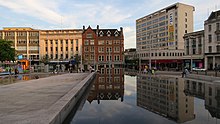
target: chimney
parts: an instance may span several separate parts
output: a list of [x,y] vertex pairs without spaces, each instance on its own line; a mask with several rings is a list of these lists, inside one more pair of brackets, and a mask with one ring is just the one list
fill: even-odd
[[123,29],[124,28],[120,27],[120,31],[123,35]]
[[97,25],[96,35],[98,36],[99,30],[99,25]]
[[85,26],[83,24],[83,31],[85,31]]

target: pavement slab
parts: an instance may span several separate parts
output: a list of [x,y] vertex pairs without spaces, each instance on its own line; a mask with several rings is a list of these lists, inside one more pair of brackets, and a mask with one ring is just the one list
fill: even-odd
[[67,74],[59,75],[43,78],[15,83],[13,84],[0,86],[0,124],[22,124],[47,123],[48,118],[54,118],[52,117],[46,117],[50,115],[46,115],[51,112],[52,106],[64,106],[60,100],[66,101],[64,96],[68,97],[68,92],[75,93],[76,95],[77,91],[83,86],[79,83],[82,81],[91,74],[89,73],[69,73]]

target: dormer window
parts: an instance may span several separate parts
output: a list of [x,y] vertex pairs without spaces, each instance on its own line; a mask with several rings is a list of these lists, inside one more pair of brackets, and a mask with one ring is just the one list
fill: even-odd
[[119,32],[116,30],[114,34],[116,37],[119,36]]
[[108,29],[107,36],[111,36],[111,33]]
[[100,30],[99,35],[102,37],[104,33],[101,31]]

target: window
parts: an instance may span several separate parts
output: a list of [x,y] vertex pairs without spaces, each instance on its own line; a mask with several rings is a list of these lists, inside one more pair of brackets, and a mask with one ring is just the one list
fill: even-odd
[[212,35],[210,35],[212,34],[208,35],[208,39],[209,43],[212,42]]
[[61,47],[61,51],[63,51],[63,47]]
[[58,51],[58,47],[56,47],[56,53]]
[[103,40],[99,40],[101,41],[98,41],[98,45],[104,45],[105,42]]
[[208,31],[210,32],[212,29],[211,25],[208,25]]
[[187,33],[187,30],[185,30],[185,33]]
[[185,28],[187,28],[187,24],[185,24]]
[[220,34],[217,34],[217,41],[220,41]]
[[51,51],[53,51],[53,47],[51,47]]
[[89,47],[85,47],[85,52],[89,52]]
[[212,89],[213,88],[209,87],[209,96],[212,96]]
[[93,38],[92,33],[87,33],[86,36],[86,38]]
[[47,49],[49,48],[45,47],[46,52],[49,50]]
[[208,48],[210,54],[212,51],[212,46],[210,46]]
[[113,56],[115,57],[115,61],[120,61],[120,56],[118,55]]
[[187,18],[185,18],[185,22],[187,22]]
[[109,52],[111,53],[112,52],[112,48],[111,47],[107,47],[106,49],[106,53],[110,53]]
[[185,12],[185,16],[187,16],[187,12]]
[[55,41],[57,45],[58,43],[57,39],[56,41]]
[[60,44],[63,44],[63,40],[59,41],[62,43]]
[[85,40],[85,45],[89,45],[89,41],[87,40]]
[[219,23],[216,23],[216,29],[217,31],[220,30],[220,26]]
[[99,56],[99,61],[104,61],[104,56]]
[[104,48],[103,47],[99,47],[99,49],[98,47],[99,53],[104,53]]
[[94,45],[94,40],[90,40],[90,45]]
[[68,44],[68,40],[66,40],[66,44]]
[[220,45],[216,46],[216,50],[218,51],[215,51],[219,53],[220,51],[220,46],[218,46]]
[[66,47],[66,51],[68,51],[68,47]]

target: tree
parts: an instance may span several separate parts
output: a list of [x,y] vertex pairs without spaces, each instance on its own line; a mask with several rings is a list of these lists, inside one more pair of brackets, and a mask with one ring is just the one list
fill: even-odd
[[48,55],[44,55],[41,59],[41,62],[45,64],[47,64],[49,62],[49,58]]
[[7,60],[8,61],[15,61],[15,55],[16,57],[15,49],[13,48],[11,48],[13,42],[12,41],[8,41],[1,39],[0,40],[0,61],[2,62]]
[[80,61],[80,57],[77,53],[74,57],[75,57],[75,59],[77,67],[77,73],[78,71]]

